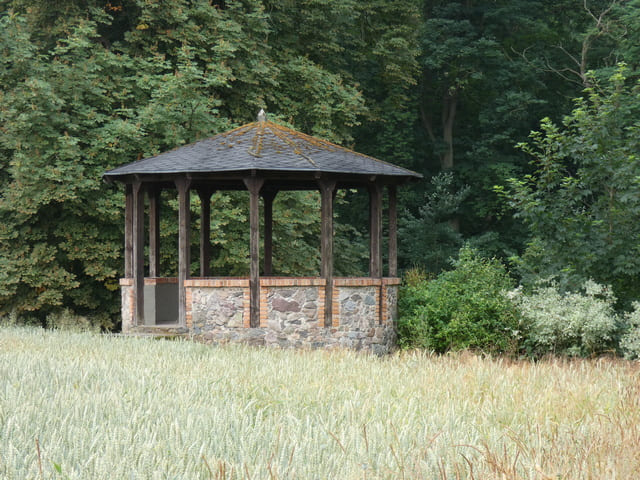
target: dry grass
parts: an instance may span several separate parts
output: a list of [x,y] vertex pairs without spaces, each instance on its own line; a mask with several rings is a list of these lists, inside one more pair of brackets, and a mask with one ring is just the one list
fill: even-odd
[[298,352],[238,347],[212,348],[197,344],[8,328],[0,331],[0,478],[137,479],[294,479],[334,478],[339,479],[458,479],[619,479],[640,478],[640,364],[618,360],[517,362],[460,354],[437,357],[419,353],[404,353],[381,359],[349,352]]

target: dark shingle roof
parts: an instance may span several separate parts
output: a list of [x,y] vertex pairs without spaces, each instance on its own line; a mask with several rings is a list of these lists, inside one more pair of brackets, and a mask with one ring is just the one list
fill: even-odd
[[121,166],[104,174],[107,179],[114,180],[132,175],[210,173],[249,171],[268,171],[347,174],[358,175],[372,175],[411,178],[422,176],[414,172],[353,151],[321,139],[309,136],[266,120],[261,120],[235,129],[158,155]]

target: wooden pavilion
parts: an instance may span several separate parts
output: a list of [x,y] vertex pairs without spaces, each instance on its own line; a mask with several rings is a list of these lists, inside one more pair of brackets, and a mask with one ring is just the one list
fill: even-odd
[[[168,331],[203,337],[207,342],[246,341],[253,343],[319,347],[343,346],[385,352],[393,345],[397,292],[396,187],[421,175],[269,121],[261,110],[257,121],[207,139],[113,169],[103,175],[107,182],[122,182],[125,186],[125,278],[121,280],[123,333]],[[277,193],[284,190],[319,190],[321,198],[321,277],[272,277],[272,206]],[[211,272],[210,211],[212,193],[223,190],[248,190],[250,199],[250,274],[248,278],[214,277]],[[345,188],[365,188],[369,193],[370,259],[368,278],[333,278],[333,203],[336,190]],[[178,278],[159,277],[159,200],[161,192],[168,189],[177,189],[179,207]],[[192,277],[190,269],[190,195],[194,190],[201,198],[200,277]],[[387,277],[383,271],[382,238],[383,192],[386,187],[388,202],[388,258]],[[260,273],[259,197],[263,199],[264,230],[263,269]],[[148,198],[148,272],[145,276],[145,194]]]

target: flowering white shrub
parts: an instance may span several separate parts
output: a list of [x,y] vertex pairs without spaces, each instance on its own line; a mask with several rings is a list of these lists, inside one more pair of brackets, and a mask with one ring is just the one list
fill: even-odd
[[621,337],[620,346],[625,357],[631,359],[640,358],[640,302],[634,302],[633,304],[634,310],[628,313],[625,317],[627,324],[627,332]]
[[610,288],[588,280],[583,286],[583,292],[560,292],[556,285],[536,289],[532,295],[525,294],[519,289],[511,292],[510,296],[521,312],[523,326],[527,333],[525,346],[529,353],[534,355],[559,354],[574,356],[586,356],[614,350],[616,345],[616,338],[623,321],[613,308],[616,300]]

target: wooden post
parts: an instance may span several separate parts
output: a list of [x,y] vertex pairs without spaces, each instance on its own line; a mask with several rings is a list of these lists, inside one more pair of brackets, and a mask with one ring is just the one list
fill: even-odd
[[179,316],[178,320],[181,325],[186,325],[186,299],[185,280],[190,277],[190,184],[190,180],[186,178],[182,178],[175,181],[178,192],[179,208],[179,255],[178,276],[179,304],[178,306]]
[[377,183],[374,183],[369,186],[370,212],[370,277],[379,278],[382,276],[382,251],[381,247],[382,241],[382,186]]
[[124,232],[125,236],[124,269],[124,274],[125,278],[132,278],[133,266],[133,205],[134,201],[133,188],[132,184],[125,184],[125,228]]
[[159,205],[161,190],[156,187],[151,187],[148,189],[149,205],[149,277],[159,277],[160,266],[160,256],[159,251],[160,247],[159,234],[159,226],[160,222]]
[[132,186],[133,202],[133,217],[132,240],[133,260],[132,265],[134,305],[134,319],[136,325],[144,325],[144,243],[144,190],[140,181],[136,181]]
[[209,188],[197,189],[201,201],[200,222],[200,277],[209,277],[211,274],[210,264],[211,260],[211,250],[210,227],[211,204],[210,203],[212,194],[214,193],[214,190]]
[[398,272],[397,267],[397,189],[395,185],[388,185],[388,221],[389,225],[388,254],[388,273],[389,277],[397,277]]
[[264,202],[264,275],[273,275],[273,203],[277,194],[277,190],[266,190],[262,195]]
[[325,280],[325,290],[324,327],[332,327],[332,307],[333,277],[333,201],[335,192],[336,182],[332,180],[319,180],[320,191],[321,195],[321,275]]
[[250,193],[250,325],[253,329],[260,326],[260,293],[259,250],[259,198],[260,190],[264,182],[264,178],[253,177],[249,177],[244,179],[245,184]]

